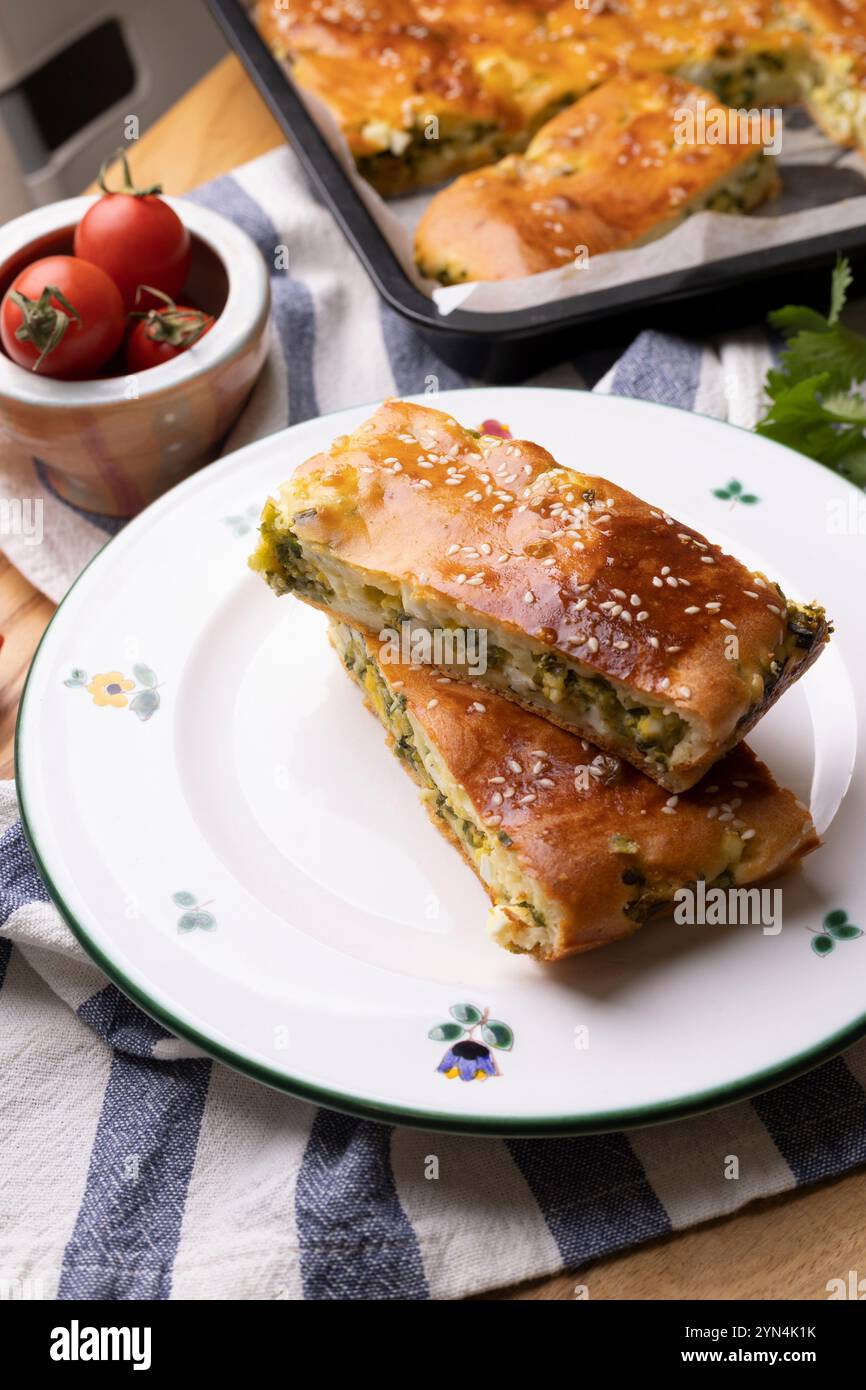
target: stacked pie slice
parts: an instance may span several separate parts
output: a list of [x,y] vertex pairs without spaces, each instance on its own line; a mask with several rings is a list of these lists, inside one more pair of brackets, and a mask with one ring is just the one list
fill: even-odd
[[436,409],[390,400],[359,428],[301,466],[263,510],[260,545],[250,561],[277,594],[292,593],[330,615],[332,644],[414,780],[434,823],[456,843],[492,898],[488,929],[498,944],[549,962],[627,935],[687,886],[743,887],[786,869],[819,843],[808,812],[740,742],[747,731],[819,655],[830,633],[822,608],[787,597],[771,577],[750,570],[689,527],[606,480],[562,466],[537,444],[478,435]]

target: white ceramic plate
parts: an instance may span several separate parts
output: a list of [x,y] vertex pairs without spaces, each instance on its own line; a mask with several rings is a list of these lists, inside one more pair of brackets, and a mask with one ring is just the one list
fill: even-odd
[[[686,927],[658,920],[616,946],[549,968],[498,950],[483,934],[487,899],[460,857],[432,829],[405,774],[328,647],[324,618],[290,597],[279,600],[246,567],[259,507],[296,464],[366,418],[369,406],[307,423],[239,451],[188,480],[152,506],[106,547],[73,587],[43,639],[28,680],[18,729],[18,779],[27,833],[53,897],[89,952],[125,992],[172,1030],[254,1077],[311,1099],[373,1117],[461,1131],[541,1134],[589,1131],[672,1118],[746,1096],[807,1069],[866,1033],[866,940],[837,927],[866,922],[864,777],[854,769],[866,678],[863,632],[863,497],[853,488],[801,456],[709,419],[641,402],[549,390],[496,388],[426,397],[471,427],[493,417],[548,448],[560,461],[614,478],[773,576],[794,596],[823,600],[838,629],[828,652],[761,724],[750,742],[783,782],[809,802],[826,844],[784,882],[784,926],[777,936],[755,927]],[[496,1053],[499,1076],[467,1085],[437,1070],[449,1043],[428,1036],[440,1023],[475,1019],[473,1008],[507,1024],[514,1046]]]

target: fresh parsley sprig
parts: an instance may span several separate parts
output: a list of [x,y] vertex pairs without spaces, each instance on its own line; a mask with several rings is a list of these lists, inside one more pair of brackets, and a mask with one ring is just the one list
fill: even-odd
[[788,306],[769,315],[770,321],[788,340],[778,368],[769,370],[764,387],[772,405],[756,427],[756,432],[805,454],[842,474],[860,487],[866,487],[866,395],[851,389],[866,380],[866,338],[841,324],[841,315],[852,279],[849,262],[840,257],[833,272],[829,312],[826,317],[806,306]]

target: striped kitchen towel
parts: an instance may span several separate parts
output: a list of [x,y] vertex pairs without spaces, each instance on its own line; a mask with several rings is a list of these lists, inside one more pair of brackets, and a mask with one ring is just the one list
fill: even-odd
[[[796,1082],[708,1116],[623,1134],[560,1140],[472,1140],[380,1125],[315,1108],[247,1080],[172,1037],[133,1006],[88,960],[49,901],[23,839],[13,784],[3,783],[0,794],[0,1295],[72,1299],[448,1299],[584,1265],[596,1257],[738,1209],[750,1201],[838,1174],[866,1160],[866,1041]],[[387,396],[472,384],[441,362],[378,298],[329,215],[307,188],[291,153],[280,149],[193,195],[241,223],[273,265],[275,246],[288,245],[290,270],[273,272],[274,338],[266,370],[225,448],[232,449],[303,418]],[[651,398],[751,426],[760,411],[761,383],[772,349],[758,329],[706,346],[644,332],[619,359],[587,351],[533,382]],[[34,583],[57,600],[116,524],[77,512],[47,490],[36,463],[0,466],[4,495],[44,499],[44,541],[39,547],[6,535],[3,549]],[[424,1180],[425,1158],[439,1157],[439,1183]],[[724,1160],[738,1155],[740,1180],[726,1181]]]

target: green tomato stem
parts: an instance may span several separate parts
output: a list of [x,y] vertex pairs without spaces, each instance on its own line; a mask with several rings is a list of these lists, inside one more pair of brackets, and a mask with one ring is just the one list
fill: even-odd
[[147,311],[131,311],[129,319],[142,319],[146,324],[145,335],[150,341],[167,343],[173,347],[184,348],[192,346],[203,334],[208,326],[209,316],[200,310],[179,308],[169,296],[151,286],[141,284],[136,290],[136,303],[140,300],[142,293],[146,292],[160,300],[167,306],[163,309],[151,309]]
[[[98,185],[103,194],[108,195],[115,193],[121,193],[136,197],[157,196],[162,193],[162,184],[155,184],[146,188],[139,189],[134,185],[125,147],[120,147],[102,163],[98,178]],[[113,189],[108,186],[106,179],[108,169],[120,159],[122,165],[124,182],[120,189]]]
[[[40,350],[31,370],[38,371],[45,359],[61,342],[73,318],[81,325],[81,315],[56,286],[49,285],[44,287],[38,300],[32,300],[17,291],[10,291],[9,297],[22,313],[22,322],[15,331],[15,336],[18,341],[31,343]],[[63,307],[59,310],[51,301],[55,300]]]

